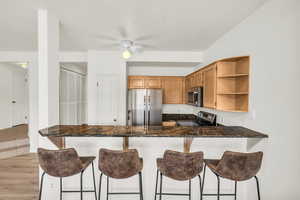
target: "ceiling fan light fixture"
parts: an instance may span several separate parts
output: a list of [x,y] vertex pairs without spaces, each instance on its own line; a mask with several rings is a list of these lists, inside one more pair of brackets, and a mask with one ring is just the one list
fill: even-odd
[[24,62],[20,62],[22,63],[16,63],[16,64],[25,69],[27,69],[27,67],[28,63]]
[[125,49],[122,54],[122,57],[125,59],[129,59],[132,55],[131,51],[129,49]]

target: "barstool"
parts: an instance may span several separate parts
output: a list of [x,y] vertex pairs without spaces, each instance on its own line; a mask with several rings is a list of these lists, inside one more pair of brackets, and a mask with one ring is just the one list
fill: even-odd
[[[234,196],[236,200],[237,186],[237,182],[244,181],[248,180],[254,177],[256,179],[258,198],[260,200],[260,195],[259,182],[257,176],[256,176],[261,167],[262,160],[263,156],[263,152],[248,153],[244,153],[236,152],[226,151],[220,160],[204,159],[205,164],[202,190],[203,192],[206,169],[206,165],[217,177],[218,185],[217,194],[203,194],[203,196],[217,196],[217,199],[219,200],[221,196]],[[235,194],[220,194],[220,177],[234,181],[235,181]]]
[[[60,178],[60,199],[62,200],[62,194],[67,193],[80,192],[80,199],[83,200],[83,192],[95,192],[95,199],[97,200],[96,188],[93,162],[96,157],[79,157],[77,153],[73,148],[58,150],[47,150],[42,148],[38,148],[38,159],[41,167],[44,171],[41,178],[41,182],[39,196],[39,200],[41,200],[42,191],[43,185],[44,175],[47,174],[51,176]],[[62,189],[62,178],[71,176],[80,173],[80,191],[66,191]],[[92,163],[93,182],[94,186],[94,190],[87,190],[83,191],[82,184],[82,177],[84,170]]]
[[[107,200],[109,195],[114,195],[135,194],[139,194],[141,200],[143,200],[142,180],[142,176],[143,160],[139,156],[138,151],[134,149],[127,149],[126,151],[112,150],[104,149],[100,149],[99,154],[99,169],[101,172],[99,184],[99,200],[101,195],[101,185],[103,173],[107,178]],[[139,192],[126,192],[128,193],[120,192],[109,192],[109,178],[121,179],[125,179],[133,176],[139,174]]]
[[[184,153],[175,151],[167,150],[164,154],[163,158],[157,158],[157,173],[156,177],[155,196],[155,200],[157,195],[159,195],[159,199],[161,200],[162,195],[174,195],[189,196],[189,199],[191,199],[191,179],[197,176],[199,177],[200,191],[200,196],[202,200],[201,190],[202,186],[201,185],[201,178],[200,174],[203,168],[203,152]],[[189,181],[189,194],[171,193],[162,193],[162,181],[163,175],[172,179],[179,181]],[[160,193],[157,192],[158,180],[158,176],[160,172]]]

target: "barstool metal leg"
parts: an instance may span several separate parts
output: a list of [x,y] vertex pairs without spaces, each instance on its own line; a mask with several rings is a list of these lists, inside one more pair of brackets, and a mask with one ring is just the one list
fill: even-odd
[[82,180],[83,172],[85,171],[81,171],[80,178],[80,199],[83,200],[83,185]]
[[189,181],[189,200],[191,200],[191,178]]
[[39,194],[39,200],[41,200],[42,191],[43,187],[43,182],[45,173],[44,171],[41,177],[40,189]]
[[204,167],[203,178],[202,185],[201,192],[203,195],[204,185],[205,181],[206,171],[207,166],[205,163]]
[[60,200],[62,200],[62,177],[60,177]]
[[255,178],[256,180],[257,186],[258,200],[260,200],[260,194],[259,181],[256,175]]
[[94,188],[95,200],[97,200],[96,186],[95,177],[94,167],[94,163],[92,161],[92,168],[93,180]]
[[199,179],[200,191],[200,200],[202,200],[202,184],[201,177],[202,176],[198,175]]
[[155,195],[154,200],[156,200],[157,192],[158,180],[159,170],[157,170],[156,179],[155,191]]
[[98,200],[100,200],[101,195],[101,191],[102,179],[103,173],[100,174],[99,187],[99,195],[98,193],[99,197],[98,195]]
[[235,200],[237,199],[237,181],[235,181],[235,194],[234,192],[235,196]]
[[159,200],[163,199],[162,198],[162,179],[163,177],[161,172],[160,174],[160,195]]
[[217,191],[218,189],[217,194],[217,199],[219,200],[220,198],[220,177],[216,174],[218,182],[218,187]]
[[139,183],[140,189],[140,200],[143,200],[143,191],[142,178],[142,174],[143,173],[139,172],[139,181],[140,185]]
[[106,200],[108,200],[109,192],[109,177],[107,175],[107,193]]

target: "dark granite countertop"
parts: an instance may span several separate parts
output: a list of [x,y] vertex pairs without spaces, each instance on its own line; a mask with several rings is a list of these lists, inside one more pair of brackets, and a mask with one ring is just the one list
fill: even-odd
[[152,126],[147,127],[141,126],[112,126],[90,125],[59,125],[40,130],[39,133],[43,136],[66,137],[186,137],[227,138],[267,138],[268,135],[251,130],[243,127],[237,126],[208,126],[192,127],[178,126],[174,127]]

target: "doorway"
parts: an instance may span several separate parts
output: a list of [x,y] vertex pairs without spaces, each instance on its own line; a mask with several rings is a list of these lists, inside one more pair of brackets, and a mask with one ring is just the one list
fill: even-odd
[[69,63],[60,63],[60,125],[80,125],[86,123],[86,103],[87,105],[86,98],[86,81],[87,67],[87,63]]
[[29,108],[29,99],[28,76],[28,68],[27,70],[28,62],[2,62],[0,65],[0,89],[1,93],[0,100],[0,142],[28,138],[28,130]]

